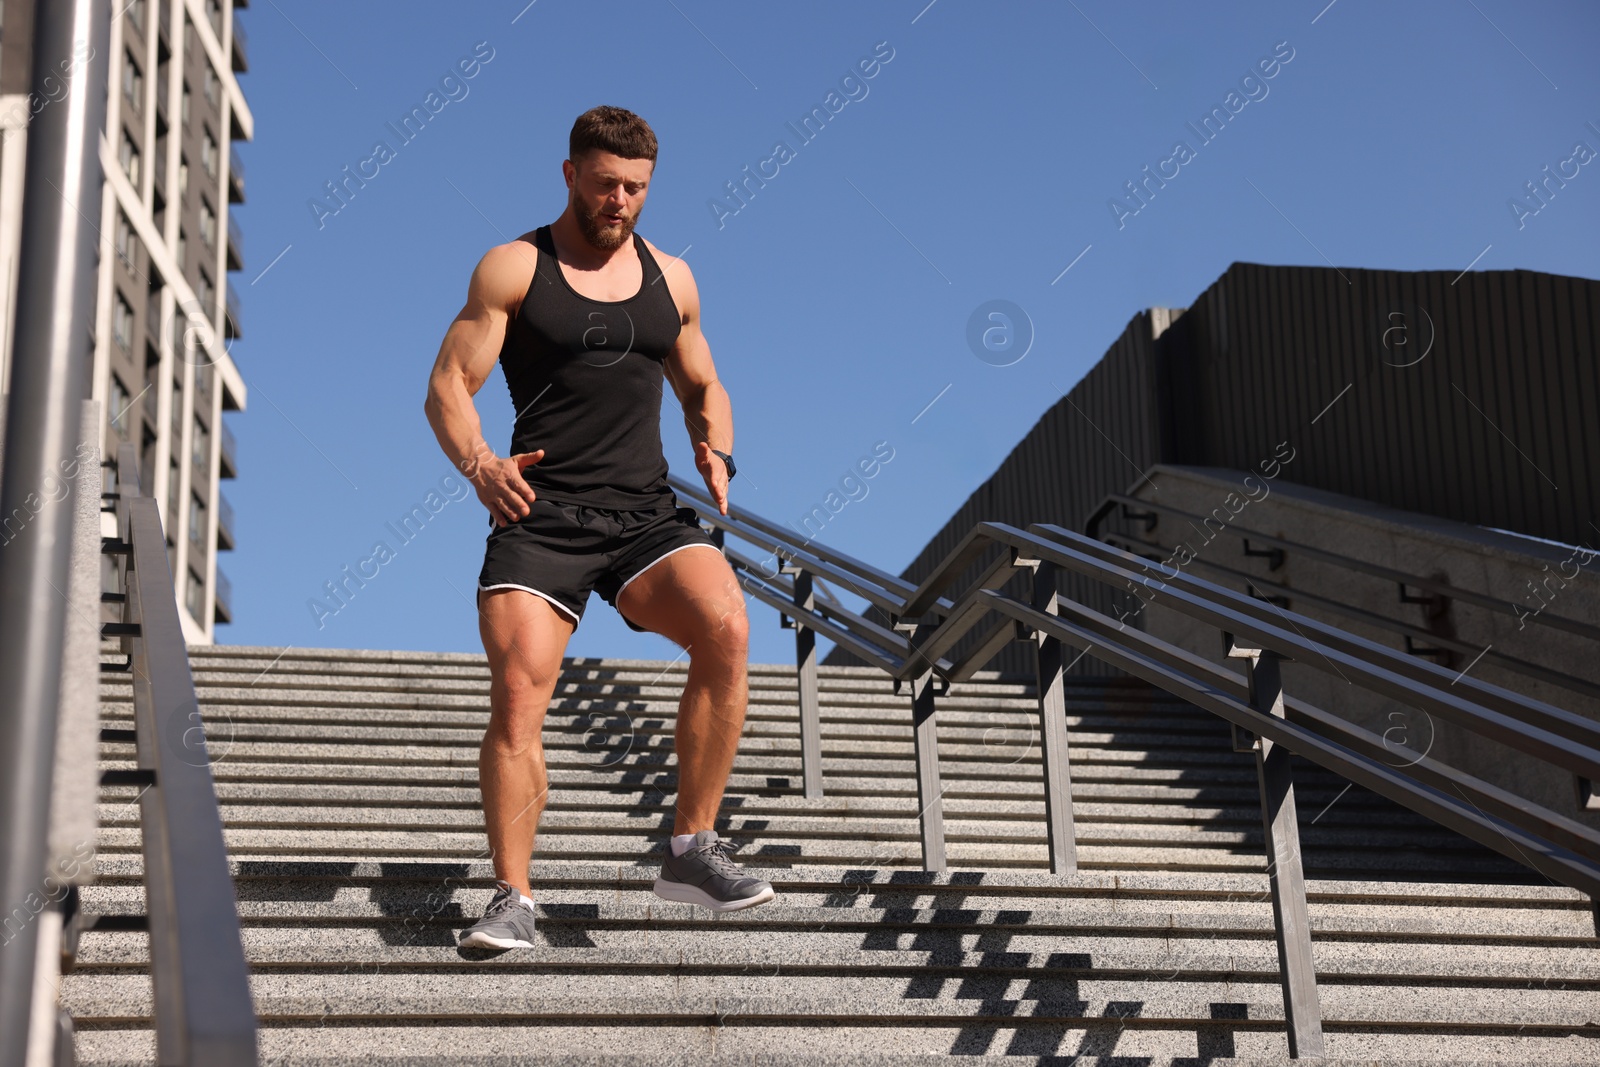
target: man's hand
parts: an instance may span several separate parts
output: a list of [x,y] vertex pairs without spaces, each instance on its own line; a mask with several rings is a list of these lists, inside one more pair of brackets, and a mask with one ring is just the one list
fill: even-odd
[[714,455],[709,443],[703,440],[695,443],[695,462],[702,475],[708,490],[722,515],[726,515],[728,511],[727,490],[729,479],[726,467],[720,457]]
[[539,462],[545,456],[545,450],[539,449],[531,453],[523,453],[507,457],[487,456],[473,461],[474,470],[467,472],[479,499],[489,511],[496,526],[504,526],[526,517],[537,495],[522,474],[524,467]]

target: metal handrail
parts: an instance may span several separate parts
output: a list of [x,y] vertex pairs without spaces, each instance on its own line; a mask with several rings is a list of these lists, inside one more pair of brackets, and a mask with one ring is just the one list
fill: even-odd
[[[803,768],[809,797],[822,795],[814,634],[827,636],[910,687],[924,867],[941,870],[945,864],[934,713],[936,675],[947,683],[969,678],[1012,640],[1031,639],[1038,646],[1037,693],[1051,871],[1076,873],[1063,677],[1064,648],[1076,648],[1225,720],[1257,756],[1269,875],[1291,1056],[1320,1056],[1323,1046],[1289,755],[1295,753],[1591,897],[1600,896],[1600,832],[1446,764],[1426,750],[1399,767],[1385,760],[1395,748],[1377,733],[1284,694],[1279,666],[1285,659],[1339,674],[1345,681],[1416,708],[1573,774],[1582,806],[1595,807],[1593,782],[1600,779],[1600,726],[1563,709],[1472,679],[1175,569],[1153,569],[1142,557],[1058,526],[978,523],[917,588],[733,506],[723,516],[700,487],[671,476],[671,486],[709,526],[748,593],[777,609],[796,630]],[[1241,676],[1058,594],[1062,570],[1119,588],[1141,587],[1144,596],[1220,630],[1231,657],[1245,660]],[[889,615],[889,628],[837,603],[818,605],[810,590],[818,577],[832,581]],[[1032,595],[1026,603],[1000,591],[1012,575],[1032,571]],[[770,569],[724,543],[729,534],[770,551]],[[944,654],[990,619],[972,650],[953,663]],[[978,576],[959,591],[955,583],[976,567]]]
[[[1264,596],[1292,597],[1353,621],[1390,632],[1413,641],[1426,640],[1439,647],[1424,649],[1408,646],[1408,654],[1457,653],[1490,664],[1497,664],[1511,671],[1587,696],[1600,697],[1600,684],[1495,651],[1481,649],[1471,643],[1323,595],[1311,592],[1304,588],[1271,581],[1202,557],[1197,557],[1190,562],[1216,575],[1243,581]],[[1100,540],[1154,562],[1170,557],[1166,546],[1157,541],[1144,541],[1127,535],[1104,533],[1099,535]],[[1160,550],[1165,556],[1148,556],[1149,550]],[[1256,542],[1255,534],[1243,534],[1248,541]]]
[[139,797],[154,1022],[158,1058],[163,1064],[257,1064],[257,1025],[204,723],[197,701],[157,505],[141,491],[135,446],[123,443],[117,451],[115,505],[117,536],[103,550],[119,560],[123,594],[123,622],[107,630],[120,636],[132,675],[137,777],[145,787]]
[[[1418,588],[1435,594],[1502,614],[1515,616],[1517,604],[1425,576],[1417,575],[1265,533],[1234,522],[1229,524],[1225,532],[1271,547],[1380,579]],[[1118,507],[1168,515],[1186,521],[1202,521],[1207,517],[1126,494],[1109,494],[1084,523],[1084,532],[1091,538],[1102,539],[1099,529],[1107,516]],[[1533,621],[1540,625],[1563,630],[1585,638],[1600,640],[1600,627],[1547,612],[1541,612]]]

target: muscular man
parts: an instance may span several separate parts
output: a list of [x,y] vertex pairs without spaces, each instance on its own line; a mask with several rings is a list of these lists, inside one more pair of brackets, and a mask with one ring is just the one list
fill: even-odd
[[[549,786],[540,733],[567,642],[595,588],[632,629],[660,633],[687,650],[690,664],[673,735],[679,781],[673,833],[654,892],[663,897],[726,912],[771,901],[774,889],[734,865],[713,826],[743,726],[747,696],[747,618],[733,572],[689,508],[680,508],[669,485],[659,429],[663,375],[681,402],[698,469],[723,514],[733,467],[731,406],[700,328],[698,291],[689,267],[633,233],[654,169],[658,143],[648,124],[624,108],[596,107],[576,119],[563,166],[568,206],[556,221],[488,251],[473,271],[464,308],[449,327],[432,371],[425,410],[442,448],[470,479],[492,520],[478,586],[481,635],[491,671],[491,717],[479,752],[480,788],[498,888],[483,918],[464,935],[462,945],[493,948],[532,947],[534,921],[528,869]],[[499,360],[517,413],[509,456],[496,456],[483,439],[472,399]]]

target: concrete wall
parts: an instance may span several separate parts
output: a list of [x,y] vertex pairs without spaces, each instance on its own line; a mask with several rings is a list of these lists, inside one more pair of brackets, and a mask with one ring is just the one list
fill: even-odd
[[[1570,547],[1385,507],[1293,484],[1293,461],[1266,478],[1264,472],[1157,466],[1126,495],[1211,519],[1202,523],[1164,515],[1151,527],[1116,516],[1101,526],[1101,536],[1114,531],[1149,546],[1164,561],[1174,559],[1186,573],[1240,592],[1286,596],[1287,608],[1395,649],[1406,649],[1406,637],[1377,619],[1410,625],[1414,649],[1439,649],[1421,656],[1452,672],[1500,686],[1600,722],[1600,662],[1594,637],[1560,628],[1558,619],[1600,630],[1600,534],[1583,546]],[[1433,716],[1378,697],[1347,682],[1330,663],[1294,663],[1284,669],[1288,693],[1382,733],[1398,767],[1424,752],[1564,814],[1578,817],[1573,777]],[[1416,604],[1402,601],[1398,583],[1288,550],[1275,570],[1271,558],[1244,555],[1245,539],[1251,531],[1430,579],[1507,603],[1504,613],[1455,599]],[[1217,662],[1226,663],[1216,629],[1127,594],[1118,606],[1149,633]],[[1582,819],[1600,828],[1600,812]]]

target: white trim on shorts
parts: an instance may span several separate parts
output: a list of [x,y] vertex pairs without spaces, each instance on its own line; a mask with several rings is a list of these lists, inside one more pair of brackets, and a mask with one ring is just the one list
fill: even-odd
[[580,622],[580,617],[569,608],[550,595],[534,588],[514,583],[498,583],[493,585],[477,587],[479,592],[509,588],[521,590],[537,596],[549,602],[561,612],[572,619],[575,625]]
[[614,601],[620,598],[623,591],[635,580],[652,567],[674,553],[690,548],[701,547],[714,549],[721,554],[722,550],[714,544],[703,542],[694,542],[689,544],[681,545],[671,549],[656,558],[619,586]]

